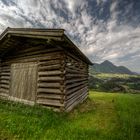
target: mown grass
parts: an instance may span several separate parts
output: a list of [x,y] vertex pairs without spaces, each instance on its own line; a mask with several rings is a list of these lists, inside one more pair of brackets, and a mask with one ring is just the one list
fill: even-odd
[[0,106],[0,139],[12,140],[13,139],[38,140],[98,140],[140,140],[140,95],[108,93],[90,91],[90,96],[85,102],[81,104],[70,113],[62,113],[54,112],[45,108],[37,106],[33,107],[27,106],[17,103],[2,101],[1,99]]

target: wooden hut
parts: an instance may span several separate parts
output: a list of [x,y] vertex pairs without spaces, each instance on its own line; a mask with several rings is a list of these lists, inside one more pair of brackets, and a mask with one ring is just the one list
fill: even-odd
[[11,100],[18,101],[30,104],[39,104],[43,105],[57,109],[61,111],[69,111],[75,106],[79,103],[86,99],[88,94],[88,65],[92,64],[89,60],[74,44],[64,33],[64,29],[41,29],[19,28],[8,28],[0,35],[0,97],[2,97]]

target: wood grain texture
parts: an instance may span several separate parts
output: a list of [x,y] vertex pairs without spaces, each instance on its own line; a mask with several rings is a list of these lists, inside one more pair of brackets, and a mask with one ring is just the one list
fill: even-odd
[[[3,57],[0,64],[0,95],[9,97],[10,100],[20,101],[26,103],[27,101],[47,106],[51,107],[56,108],[62,111],[69,111],[75,106],[86,98],[88,94],[88,64],[84,62],[76,55],[71,53],[64,49],[56,43],[47,43],[47,41],[41,40],[28,39],[24,38],[16,37],[15,35],[10,37],[18,40],[18,43],[16,44],[14,49],[11,49],[4,53]],[[13,45],[17,42],[12,42],[8,41],[6,44],[7,49],[9,45]],[[20,41],[20,45],[18,45]],[[4,43],[3,46],[4,48]]]
[[37,64],[35,63],[15,63],[17,64],[12,64],[11,67],[11,86],[10,95],[13,97],[20,98],[18,99],[23,99],[31,101],[35,101],[36,89],[37,80],[36,82],[37,77],[36,79],[37,71]]
[[65,111],[69,111],[73,109],[77,104],[81,102],[85,99],[87,98],[88,94],[88,66],[87,64],[71,54],[68,53],[66,59],[66,69],[65,80],[66,90],[65,107]]

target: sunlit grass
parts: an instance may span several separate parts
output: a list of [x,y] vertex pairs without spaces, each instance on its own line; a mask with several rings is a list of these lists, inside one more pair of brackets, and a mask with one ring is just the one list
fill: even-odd
[[121,74],[115,74],[111,73],[113,74],[109,73],[98,73],[100,74],[96,74],[96,77],[104,79],[107,78],[118,78],[127,79],[133,77],[138,78],[136,77],[140,77],[139,75],[135,75]]
[[45,108],[40,107],[36,106],[34,107],[26,106],[21,104],[17,104],[10,102],[0,101],[0,139],[10,139],[8,140],[16,139],[35,140],[33,139],[48,140],[107,140],[140,140],[140,109],[140,95],[122,94],[116,93],[118,94],[91,91],[89,97],[85,102],[81,104],[70,113],[60,113],[54,112]]

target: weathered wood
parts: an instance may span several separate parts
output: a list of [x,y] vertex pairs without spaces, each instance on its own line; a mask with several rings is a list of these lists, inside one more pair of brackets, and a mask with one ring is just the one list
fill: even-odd
[[85,84],[81,85],[77,87],[67,90],[66,91],[67,96],[68,94],[72,94],[72,93],[77,91],[78,90],[79,90],[84,87],[88,85],[87,84],[83,85]]
[[62,38],[60,37],[56,37],[42,36],[38,36],[34,35],[36,36],[30,35],[25,35],[21,34],[23,35],[17,34],[12,34],[12,36],[23,37],[25,37],[37,39],[53,39],[58,41],[62,41]]
[[77,102],[79,102],[80,99],[81,101],[83,97],[87,97],[88,95],[88,94],[87,90],[85,90],[80,93],[82,94],[79,94],[76,96],[72,98],[71,97],[68,101],[67,99],[65,107],[67,109],[68,108]]
[[46,66],[42,66],[37,69],[40,71],[41,71],[44,70],[42,71],[49,70],[56,70],[60,68],[61,66],[61,64],[56,64],[54,65]]
[[75,83],[67,85],[66,84],[66,89],[68,89],[76,87],[84,84],[88,84],[88,82],[86,81],[82,81],[80,82]]
[[0,80],[9,80],[10,78],[10,76],[8,76],[2,75],[0,78]]
[[66,77],[87,77],[89,75],[85,74],[67,74]]
[[36,89],[36,78],[37,68],[37,64],[35,63],[15,63],[17,64],[12,64],[11,67],[11,77],[12,81],[11,86],[11,96],[21,99],[29,100],[31,101],[35,101]]
[[[66,67],[66,71],[67,73],[74,74],[79,73],[79,70],[75,69],[72,69],[68,67]],[[82,74],[86,74],[88,73],[82,70],[80,70],[80,73]]]
[[37,95],[37,98],[41,98],[45,99],[43,98],[48,99],[62,99],[62,95],[58,94],[48,94],[44,93],[46,94],[40,93]]
[[84,102],[82,101],[86,99],[88,94],[85,94],[76,100],[75,101],[75,102],[68,107],[65,107],[65,110],[68,112],[72,110],[76,105],[82,102]]
[[5,68],[1,69],[1,73],[6,72],[4,73],[9,73],[10,72],[10,68],[4,69]]
[[38,95],[40,93],[52,93],[61,94],[61,93],[60,89],[56,89],[46,88],[38,88],[37,91]]
[[46,99],[42,98],[44,99],[38,99],[37,102],[38,104],[42,104],[52,106],[59,106],[60,107],[65,105],[59,102],[61,101],[59,100]]
[[58,70],[53,70],[55,71],[43,71],[43,72],[41,71],[37,74],[40,76],[45,76],[58,75],[63,74],[64,73]]
[[43,66],[50,65],[54,64],[52,65],[57,64],[61,64],[62,61],[59,56],[59,59],[57,58],[53,60],[49,60],[43,61],[40,60],[38,64],[38,66]]
[[85,81],[89,80],[88,79],[87,77],[85,78],[80,78],[70,79],[66,79],[65,83],[68,84],[76,82]]
[[33,105],[32,106],[35,104],[34,101],[27,100],[23,99],[10,96],[7,98],[12,101],[19,102],[29,105]]
[[[31,56],[34,55],[32,56],[37,55],[44,54],[53,52],[53,53],[58,51],[58,49],[56,48],[53,48],[49,49],[41,50],[30,52],[28,52],[27,51],[26,56]],[[11,56],[11,58],[13,58],[16,57],[14,58],[19,57],[24,57],[26,55],[24,53],[20,53],[15,56]],[[8,58],[10,58],[9,56]]]
[[38,81],[59,81],[64,80],[59,76],[50,76],[52,77],[47,76],[45,77],[40,77],[39,76]]
[[42,87],[46,88],[44,87],[48,88],[46,87],[50,88],[48,87],[55,88],[60,88],[61,84],[59,82],[55,82],[49,83],[51,82],[47,83],[49,82],[40,82],[42,83],[38,83],[38,87]]
[[[86,62],[84,62],[81,56],[77,56],[75,50],[73,50],[73,46],[69,47],[72,50],[68,50],[67,47],[70,43],[60,42],[55,41],[48,38],[52,36],[43,37],[47,40],[41,39],[34,40],[35,34],[30,33],[25,35],[23,32],[19,36],[19,32],[15,32],[17,33],[12,33],[9,40],[5,45],[3,42],[2,50],[0,50],[2,54],[2,59],[0,67],[0,88],[1,86],[0,94],[10,95],[13,99],[17,98],[20,101],[26,100],[34,102],[38,104],[43,104],[43,105],[56,108],[60,110],[64,110],[68,111],[72,109],[76,105],[87,97],[88,93],[88,67]],[[35,72],[32,67],[32,63],[36,63],[36,68]],[[56,40],[56,38],[60,39],[59,36],[53,36]],[[37,36],[36,37],[38,38],[41,35]],[[12,41],[13,37],[15,39]],[[63,41],[63,39],[60,40]]]
[[65,108],[67,108],[71,106],[77,102],[77,105],[81,99],[82,101],[82,98],[87,96],[88,95],[86,91],[85,93],[83,92],[84,93],[80,94],[68,102],[66,104]]
[[76,97],[84,92],[88,92],[88,87],[84,87],[78,90],[79,91],[73,92],[73,93],[66,96],[66,102],[69,102],[70,100],[74,100],[72,99]]
[[7,93],[8,95],[9,91],[8,89],[0,88],[0,93]]
[[10,76],[10,72],[2,72],[1,71],[0,76]]
[[7,80],[0,80],[0,84],[9,84],[10,83],[9,79]]
[[6,99],[10,96],[8,94],[2,93],[0,91],[0,98],[5,99]]
[[[41,35],[42,37],[47,36],[52,36],[53,38],[53,36],[57,37],[61,37],[64,33],[64,30],[63,29],[59,30],[56,29],[55,31],[53,30],[48,29],[48,31],[46,32],[40,29],[37,29],[33,31],[34,30],[28,29],[27,30],[23,29],[19,28],[20,29],[17,28],[16,30],[12,30],[10,27],[10,31],[9,29],[8,33],[13,33],[11,35],[15,34],[19,35],[23,35],[21,36],[26,35],[33,35],[37,36]],[[26,31],[28,30],[28,32]]]
[[8,55],[5,61],[4,59],[4,64],[6,64],[4,65],[18,62],[23,62],[21,63],[25,62],[29,62],[34,61],[32,62],[41,61],[53,60],[60,59],[61,58],[61,54],[63,53],[57,52],[51,52],[53,53],[49,53],[46,55],[47,54],[42,54],[31,56],[26,56],[26,53],[24,57],[16,57],[15,55],[15,59],[13,56],[11,60],[11,58],[8,58]]
[[79,70],[81,72],[86,72],[86,68],[82,67],[84,68],[79,68],[79,66],[75,66],[72,62],[70,66],[68,66],[66,67],[72,70]]
[[0,82],[0,87],[5,89],[9,89],[9,85],[5,84],[1,84]]
[[44,51],[42,50],[47,51],[52,50],[55,48],[56,50],[55,46],[54,48],[52,46],[48,46],[45,42],[44,44],[40,42],[41,43],[37,42],[39,43],[34,45],[35,39],[33,43],[32,44],[29,40],[28,44],[24,45],[25,46],[21,48],[19,45],[18,50],[19,48],[18,52],[18,56],[20,54],[26,54],[32,52],[30,53],[35,52],[37,52],[41,50]]

